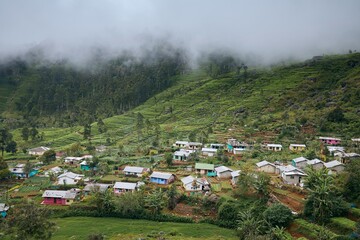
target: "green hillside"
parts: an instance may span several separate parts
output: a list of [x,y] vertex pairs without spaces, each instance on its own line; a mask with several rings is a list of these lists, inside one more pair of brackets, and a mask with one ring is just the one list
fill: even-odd
[[[328,56],[321,58],[287,66],[277,66],[269,68],[249,68],[246,72],[242,69],[239,74],[231,72],[216,78],[211,78],[201,69],[175,78],[173,86],[150,98],[143,104],[121,115],[114,116],[103,120],[108,129],[106,133],[98,134],[96,121],[92,125],[92,144],[105,144],[106,140],[113,145],[122,144],[126,147],[142,150],[147,147],[159,145],[168,146],[171,141],[177,139],[220,141],[232,136],[249,141],[253,140],[259,142],[263,141],[302,142],[313,139],[317,135],[328,135],[341,137],[347,139],[360,136],[360,54],[355,53],[346,55]],[[75,141],[83,141],[82,132],[82,127],[58,128],[39,129],[44,133],[45,137],[42,143],[57,148],[61,148],[69,145]],[[15,137],[19,140],[20,130],[16,130]]]

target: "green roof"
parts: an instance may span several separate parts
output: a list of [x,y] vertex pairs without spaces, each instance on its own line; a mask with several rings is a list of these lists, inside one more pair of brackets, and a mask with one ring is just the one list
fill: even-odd
[[195,169],[208,170],[214,170],[214,164],[200,163],[196,163],[195,165]]

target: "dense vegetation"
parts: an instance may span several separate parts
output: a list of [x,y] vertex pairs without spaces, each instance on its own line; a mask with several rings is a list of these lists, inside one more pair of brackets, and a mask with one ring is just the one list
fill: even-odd
[[2,108],[10,115],[16,114],[17,119],[25,118],[25,123],[40,123],[44,125],[51,125],[70,126],[76,124],[83,124],[95,121],[99,117],[108,117],[116,114],[120,114],[142,103],[150,97],[172,85],[171,77],[183,73],[186,67],[186,57],[183,51],[168,44],[163,44],[143,51],[141,56],[136,56],[128,52],[121,54],[117,57],[108,59],[99,52],[95,54],[85,67],[75,67],[66,60],[44,63],[44,59],[39,56],[33,57],[31,61],[18,58],[0,65],[0,88],[7,88],[11,93],[6,104],[2,104]]

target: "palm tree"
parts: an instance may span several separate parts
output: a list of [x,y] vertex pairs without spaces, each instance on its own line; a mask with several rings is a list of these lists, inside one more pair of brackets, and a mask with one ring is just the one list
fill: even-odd
[[248,211],[242,211],[238,213],[238,217],[240,219],[237,221],[238,225],[237,231],[240,239],[242,240],[249,239],[254,239],[260,235],[261,235],[261,229],[264,225],[264,221],[262,220],[257,219],[251,211],[247,210]]

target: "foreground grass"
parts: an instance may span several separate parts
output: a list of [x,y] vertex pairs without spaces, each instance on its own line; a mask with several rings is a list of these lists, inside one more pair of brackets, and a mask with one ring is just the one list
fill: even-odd
[[167,239],[181,240],[179,239],[211,239],[215,240],[230,239],[236,239],[234,231],[207,224],[191,224],[181,223],[159,222],[150,221],[112,218],[73,217],[56,219],[55,220],[58,229],[57,229],[53,237],[54,240],[72,239],[73,240],[87,239],[87,236],[93,233],[101,233],[106,235],[108,239],[135,239],[143,237],[148,237],[148,239],[156,239],[157,235],[161,231]]

